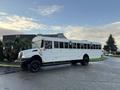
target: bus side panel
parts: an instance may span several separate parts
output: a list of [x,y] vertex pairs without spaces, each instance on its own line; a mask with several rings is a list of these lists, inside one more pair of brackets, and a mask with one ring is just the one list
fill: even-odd
[[102,53],[102,51],[101,50],[97,50],[85,49],[47,49],[49,50],[45,50],[43,53],[43,61],[46,62],[62,61],[79,60],[82,60],[84,55],[87,54],[88,55],[90,59],[99,58],[101,57]]
[[102,50],[91,50],[89,54],[89,58],[92,59],[100,58],[102,55]]

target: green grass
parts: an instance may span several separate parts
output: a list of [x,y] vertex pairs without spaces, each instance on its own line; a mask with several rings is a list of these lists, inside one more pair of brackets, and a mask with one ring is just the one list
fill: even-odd
[[120,57],[120,55],[113,55],[110,57]]
[[90,60],[90,62],[94,62],[103,61],[107,58],[104,57],[100,57],[102,58],[95,58]]
[[11,62],[2,62],[4,61],[0,62],[0,66],[3,67],[20,67],[20,64],[19,63]]

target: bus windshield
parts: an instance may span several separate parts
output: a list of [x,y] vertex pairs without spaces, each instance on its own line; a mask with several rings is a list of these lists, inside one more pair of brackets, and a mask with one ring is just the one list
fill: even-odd
[[32,48],[43,48],[44,42],[43,40],[39,40],[39,41],[32,42]]

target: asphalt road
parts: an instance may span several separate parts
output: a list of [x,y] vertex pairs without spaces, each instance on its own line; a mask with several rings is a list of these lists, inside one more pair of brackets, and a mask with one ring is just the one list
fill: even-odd
[[78,66],[71,66],[70,64],[66,65],[53,66],[43,67],[41,71],[37,73],[24,72],[22,71],[14,73],[8,74],[4,74],[0,75],[0,90],[120,90],[120,58],[110,57],[108,57],[108,59],[104,61],[92,63],[90,63],[90,65],[86,67],[87,66],[76,65]]

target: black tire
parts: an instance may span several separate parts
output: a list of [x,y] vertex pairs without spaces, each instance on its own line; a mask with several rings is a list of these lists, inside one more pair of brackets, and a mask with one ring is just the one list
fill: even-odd
[[41,62],[38,60],[33,60],[29,63],[28,68],[30,72],[38,72],[40,70],[41,66]]
[[71,63],[73,66],[77,65],[77,61],[71,61]]
[[28,69],[28,64],[24,62],[22,62],[21,65],[22,70],[27,71]]
[[83,66],[87,66],[89,63],[89,57],[88,56],[84,56],[82,61],[81,62],[82,67]]

